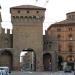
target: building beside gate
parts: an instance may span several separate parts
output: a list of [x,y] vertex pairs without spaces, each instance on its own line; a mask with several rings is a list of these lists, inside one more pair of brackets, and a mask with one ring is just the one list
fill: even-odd
[[[70,67],[71,65],[72,70],[74,70],[75,68],[75,12],[69,12],[71,13],[67,13],[66,16],[67,16],[66,20],[61,21],[53,24],[47,29],[45,37],[46,38],[44,42],[44,48],[45,46],[44,51],[47,55],[48,57],[50,54],[51,59],[50,59],[52,64],[52,68],[53,67],[58,70],[62,70],[63,68],[63,63],[66,62]],[[53,60],[52,58],[53,56]]]

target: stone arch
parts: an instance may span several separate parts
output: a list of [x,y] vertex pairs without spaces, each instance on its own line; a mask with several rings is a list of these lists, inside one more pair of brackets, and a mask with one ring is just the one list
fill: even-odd
[[58,70],[62,70],[63,68],[62,64],[64,61],[62,56],[60,55],[58,55]]
[[10,70],[14,69],[13,68],[13,57],[12,53],[8,50],[1,50],[0,53],[0,66],[5,66],[9,67]]
[[74,63],[75,59],[73,55],[69,55],[66,57],[67,65],[71,67],[71,70],[74,70]]
[[20,55],[20,60],[21,70],[30,71],[35,71],[36,69],[36,55],[34,50],[30,48],[26,49],[24,49],[20,52],[24,55]]
[[73,61],[75,61],[75,59],[73,55],[68,55],[66,58],[67,63],[68,62]]
[[50,53],[47,53],[43,54],[43,59],[44,71],[51,71],[52,69],[52,57]]

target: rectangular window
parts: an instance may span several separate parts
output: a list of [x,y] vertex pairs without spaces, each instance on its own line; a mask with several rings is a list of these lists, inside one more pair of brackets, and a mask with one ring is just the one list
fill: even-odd
[[69,28],[69,31],[72,31],[72,28]]

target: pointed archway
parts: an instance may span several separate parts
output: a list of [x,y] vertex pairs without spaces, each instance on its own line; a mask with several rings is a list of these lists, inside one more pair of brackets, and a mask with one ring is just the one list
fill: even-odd
[[11,52],[7,50],[1,50],[0,53],[0,66],[5,66],[9,67],[10,70],[12,70],[13,62],[13,57]]
[[43,55],[43,59],[44,71],[51,71],[52,69],[52,57],[50,53],[46,53]]

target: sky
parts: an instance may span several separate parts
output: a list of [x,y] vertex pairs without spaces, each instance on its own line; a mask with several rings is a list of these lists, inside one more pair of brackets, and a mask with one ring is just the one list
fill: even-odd
[[43,25],[43,29],[44,31],[52,24],[56,22],[62,21],[62,20],[66,19],[66,13],[70,12],[74,12],[75,10],[75,0],[0,0],[0,4],[2,8],[0,11],[1,11],[2,19],[2,23],[1,23],[3,28],[8,28],[12,29],[11,18],[10,11],[10,7],[21,5],[30,5],[28,4],[33,5],[34,5],[42,7],[45,7],[46,9],[45,15],[45,19]]

